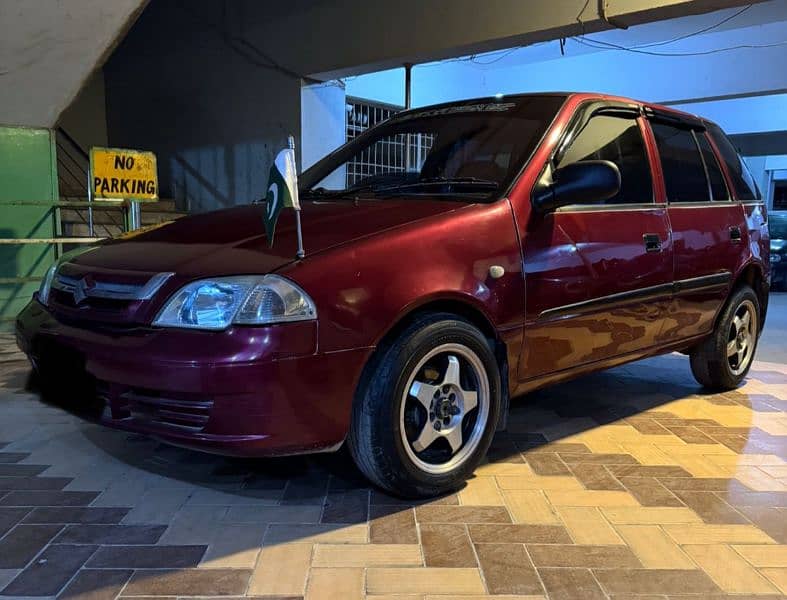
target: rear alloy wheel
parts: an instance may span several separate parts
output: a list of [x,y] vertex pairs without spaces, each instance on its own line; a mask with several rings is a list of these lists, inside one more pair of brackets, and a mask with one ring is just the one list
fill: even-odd
[[712,335],[693,350],[690,355],[692,372],[699,383],[711,389],[720,390],[730,390],[738,386],[745,377],[751,366],[756,348],[759,334],[759,303],[756,295],[750,287],[744,286],[734,292],[722,312]]
[[747,300],[737,309],[728,333],[727,354],[727,360],[731,373],[735,376],[742,374],[748,369],[752,361],[757,335],[757,317],[755,305],[752,301]]
[[369,366],[364,380],[358,390],[348,444],[355,461],[366,476],[379,486],[397,495],[408,497],[432,496],[454,490],[470,475],[488,449],[498,420],[501,387],[499,369],[489,342],[476,327],[454,315],[434,314],[422,317],[408,327],[396,340],[379,349]]

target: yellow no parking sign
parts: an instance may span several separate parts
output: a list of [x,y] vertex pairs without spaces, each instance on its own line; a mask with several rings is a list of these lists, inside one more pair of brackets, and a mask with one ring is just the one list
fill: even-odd
[[156,157],[154,153],[133,150],[93,147],[90,152],[91,185],[93,198],[100,199],[125,199],[141,201],[154,201],[158,199],[158,185]]

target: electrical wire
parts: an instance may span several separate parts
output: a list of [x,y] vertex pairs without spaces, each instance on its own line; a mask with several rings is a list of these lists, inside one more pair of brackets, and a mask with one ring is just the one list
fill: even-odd
[[589,4],[590,0],[586,0],[585,4],[577,16],[576,20],[581,26],[582,34],[571,39],[583,45],[598,49],[613,49],[653,56],[665,56],[672,57],[708,55],[731,50],[765,48],[787,45],[787,41],[770,44],[747,44],[704,51],[686,52],[652,52],[644,49],[666,45],[700,35],[717,28],[731,21],[752,8],[753,4],[748,5],[716,23],[696,31],[667,40],[628,47],[600,40],[585,37],[585,23],[580,19]]
[[[479,65],[483,66],[492,64],[496,63],[505,58],[509,56],[515,52],[523,48],[523,46],[517,46],[503,52],[498,56],[490,60],[486,61],[478,61],[478,55],[473,55],[469,58],[469,62]],[[485,54],[481,56],[488,56],[488,54]]]
[[586,0],[582,8],[576,16],[576,20],[579,24],[581,28],[581,32],[584,36],[585,30],[585,24],[581,17],[584,12],[587,8],[589,4],[590,0]]
[[628,47],[598,40],[593,40],[579,36],[571,38],[578,43],[593,48],[605,50],[618,50],[651,56],[670,57],[704,56],[729,51],[743,49],[759,49],[783,46],[787,45],[787,41],[783,41],[767,44],[744,44],[733,46],[700,51],[684,52],[656,52],[639,49],[635,47]]
[[733,14],[722,20],[714,24],[694,32],[682,35],[668,40],[633,46],[634,49],[647,48],[665,45],[693,37],[707,32],[717,28],[731,21],[752,8],[753,4],[749,4]]
[[[637,45],[629,47],[585,37],[585,22],[581,19],[582,15],[590,4],[590,0],[586,0],[576,19],[577,23],[581,26],[582,35],[569,38],[583,45],[598,49],[612,49],[633,52],[646,55],[675,57],[684,56],[698,56],[739,49],[752,49],[773,47],[787,45],[787,41],[773,44],[752,45],[742,45],[705,51],[689,52],[650,52],[645,49],[667,45],[709,32],[733,20],[753,7],[752,3],[719,21],[701,29],[666,40]],[[491,65],[500,61],[517,51],[527,47],[532,47],[536,45],[526,46],[521,45],[506,50],[497,52],[498,56],[488,61],[478,60],[481,56],[488,56],[493,53],[455,58],[424,64],[418,66],[431,66],[454,62],[468,62],[483,66]]]

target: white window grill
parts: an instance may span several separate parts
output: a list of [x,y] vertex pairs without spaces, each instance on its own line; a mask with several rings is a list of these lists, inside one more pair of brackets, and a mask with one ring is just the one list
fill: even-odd
[[[396,172],[419,172],[434,140],[434,136],[427,133],[415,133],[413,134],[400,134],[383,138],[347,162],[346,177],[346,184],[348,188],[370,176]],[[348,97],[346,106],[347,142],[352,140],[368,129],[381,123],[403,109],[401,107]],[[406,152],[409,145],[409,160]]]

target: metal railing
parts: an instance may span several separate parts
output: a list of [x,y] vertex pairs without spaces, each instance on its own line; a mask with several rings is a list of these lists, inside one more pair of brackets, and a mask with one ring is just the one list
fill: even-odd
[[[53,247],[56,261],[66,251],[77,245],[97,243],[107,238],[95,235],[93,210],[121,212],[120,224],[113,219],[112,225],[126,231],[139,228],[141,219],[138,203],[127,201],[94,200],[89,197],[89,156],[86,150],[61,127],[56,130],[56,155],[58,184],[60,200],[54,202],[20,201],[3,202],[2,207],[40,207],[44,210],[42,219],[51,218],[54,236],[46,238],[0,238],[0,247],[37,245]],[[64,225],[61,210],[70,209],[76,212],[78,217],[88,225],[88,236],[63,235]],[[0,277],[0,285],[19,285],[40,282],[44,277],[16,272],[15,277]],[[14,317],[0,317],[0,327],[4,322],[13,321]],[[76,197],[80,200],[70,200],[69,197]],[[85,220],[83,209],[88,216]]]
[[73,138],[60,126],[56,131],[57,168],[60,194],[64,196],[86,197],[87,193],[89,162],[88,154],[77,141]]
[[[91,202],[66,200],[53,202],[20,201],[3,203],[3,207],[41,207],[45,209],[45,216],[52,218],[52,226],[55,236],[47,238],[0,238],[0,246],[11,246],[48,245],[53,247],[56,259],[73,246],[100,242],[107,238],[94,236],[63,236],[60,214],[61,209],[78,209],[93,208],[121,212],[125,231],[131,230],[130,221],[132,216],[129,202],[95,200]],[[0,285],[19,285],[38,282],[42,280],[44,276],[25,275],[19,274],[13,277],[0,277]],[[4,323],[13,321],[15,317],[0,317],[0,327]]]
[[[100,208],[101,210],[120,211],[123,215],[124,229],[129,230],[130,211],[128,202],[106,201],[96,200],[91,202],[83,201],[67,201],[47,202],[21,201],[5,203],[2,206],[35,207],[41,207],[47,209],[44,216],[50,216],[53,221],[53,229],[56,233],[55,237],[45,238],[0,238],[0,245],[42,245],[47,244],[55,246],[55,257],[58,258],[63,252],[63,245],[93,243],[106,239],[105,237],[91,236],[67,236],[59,235],[62,229],[59,211],[65,209]],[[3,278],[2,283],[10,283],[40,280],[41,278],[18,277],[14,278]]]

